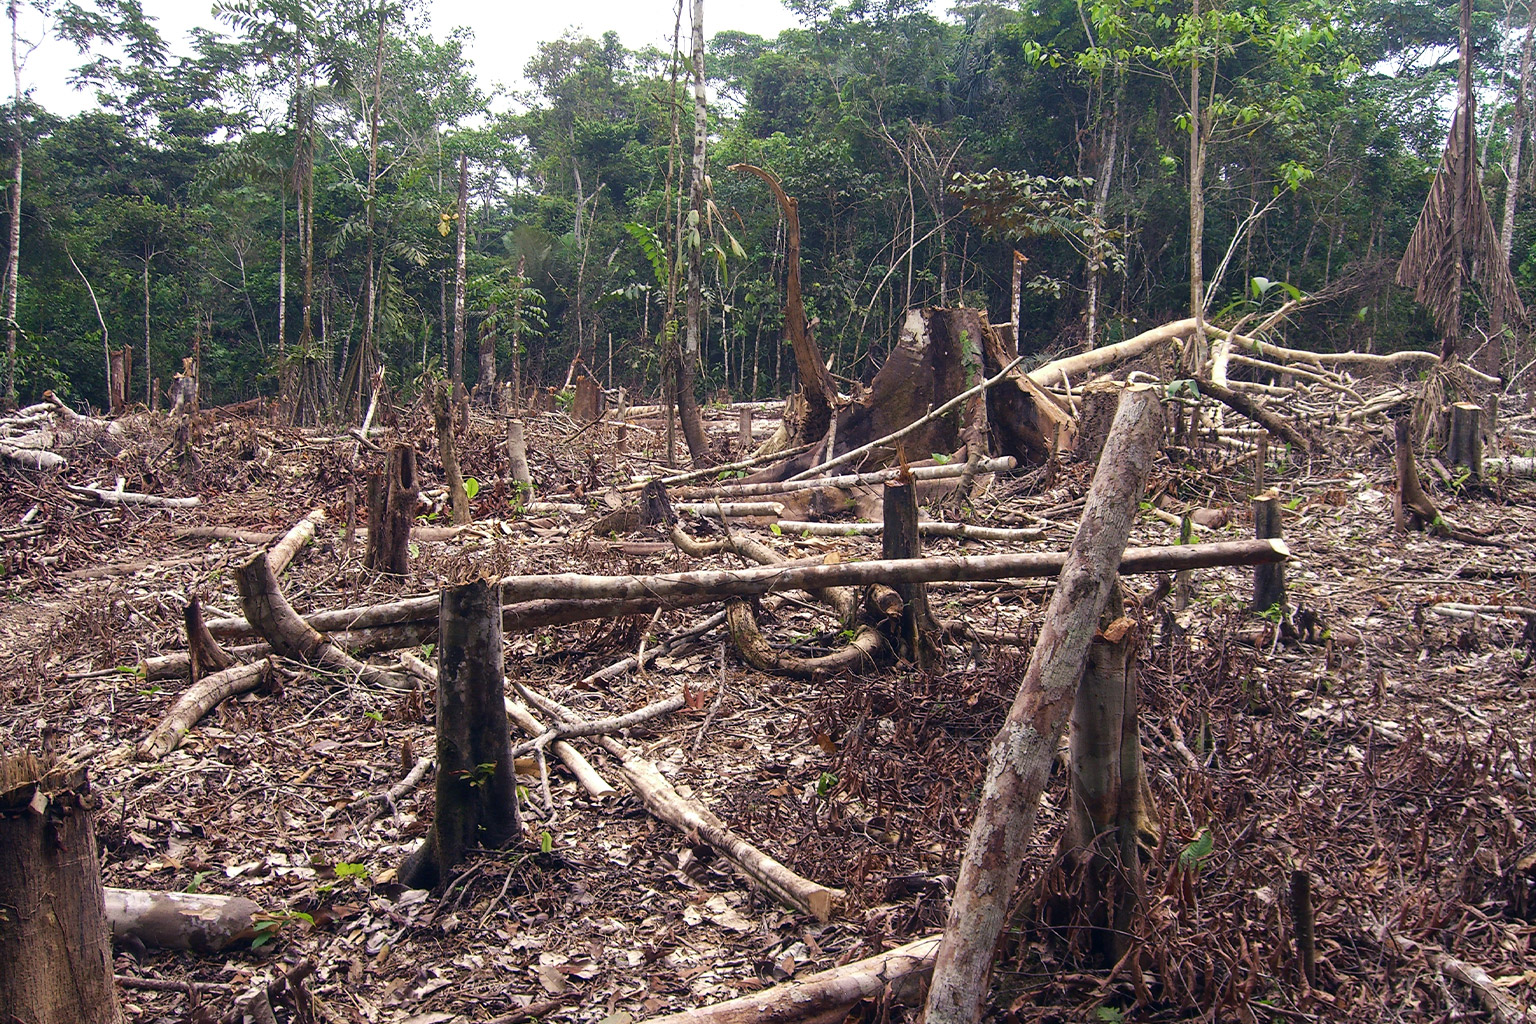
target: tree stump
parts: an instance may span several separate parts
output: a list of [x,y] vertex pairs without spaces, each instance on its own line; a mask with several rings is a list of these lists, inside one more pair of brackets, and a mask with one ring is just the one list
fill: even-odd
[[1451,462],[1455,465],[1467,467],[1473,480],[1482,480],[1483,444],[1481,422],[1483,410],[1477,404],[1462,402],[1452,406],[1449,437],[1447,453]]
[[83,769],[45,769],[31,754],[19,753],[0,759],[0,1012],[6,1019],[38,1024],[104,1024],[121,1020],[114,987],[110,941],[92,819],[96,802]]
[[573,416],[577,423],[584,425],[595,421],[603,415],[603,396],[601,388],[593,378],[584,374],[577,378]]
[[1101,453],[1115,413],[1122,385],[1118,381],[1088,386],[1082,392],[1082,405],[1079,423],[1078,444],[1074,456],[1083,461],[1092,463],[1097,461]]
[[753,435],[752,431],[753,409],[749,406],[741,409],[739,413],[738,426],[738,453],[745,458],[753,449]]
[[1155,843],[1158,827],[1139,738],[1134,621],[1123,615],[1123,597],[1117,582],[1101,620],[1101,627],[1089,650],[1087,667],[1077,692],[1070,725],[1071,801],[1068,823],[1061,840],[1061,850],[1076,875],[1077,918],[1089,925],[1089,945],[1094,961],[1107,969],[1121,960],[1133,937],[1130,926],[1140,886],[1135,873],[1141,871],[1139,841]]
[[[1254,595],[1251,609],[1264,615],[1277,608],[1283,621],[1286,609],[1286,588],[1284,567],[1278,564],[1256,566],[1254,572]],[[1256,539],[1282,539],[1281,504],[1278,495],[1273,489],[1253,498],[1254,535]]]
[[[909,478],[898,478],[885,483],[883,501],[882,559],[906,559],[923,557],[918,527],[918,512],[915,483]],[[908,658],[923,671],[936,671],[942,667],[942,658],[935,639],[936,631],[928,600],[926,585],[922,583],[898,583],[892,587],[902,600],[901,629],[902,645]]]
[[369,479],[369,532],[364,562],[366,568],[382,573],[403,576],[409,572],[410,549],[410,530],[414,518],[419,488],[416,469],[416,453],[410,445],[399,444],[390,452],[383,475],[375,474]]
[[439,382],[432,392],[432,410],[441,461],[452,510],[452,520],[455,525],[467,525],[471,520],[468,498],[456,452],[455,433],[455,411],[451,401],[450,390],[447,382]]
[[440,602],[436,715],[437,759],[436,806],[432,832],[407,858],[398,873],[402,883],[426,889],[437,885],[469,848],[479,845],[495,847],[521,834],[514,771],[505,706],[500,588],[492,581],[481,580],[445,589]]
[[519,492],[518,498],[525,503],[533,498],[533,484],[526,454],[525,426],[521,419],[508,420],[507,428],[506,449],[509,466],[509,472]]
[[131,376],[132,348],[125,347],[119,350],[114,350],[109,353],[109,378],[108,385],[110,414],[117,415],[122,413],[126,410],[129,400],[129,383]]

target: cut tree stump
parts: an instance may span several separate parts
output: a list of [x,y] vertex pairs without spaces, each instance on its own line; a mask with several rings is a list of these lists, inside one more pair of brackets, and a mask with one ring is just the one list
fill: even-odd
[[1130,926],[1142,888],[1140,845],[1155,846],[1160,828],[1145,770],[1138,724],[1138,687],[1135,657],[1135,621],[1123,615],[1123,596],[1117,583],[1101,618],[1101,627],[1089,649],[1087,666],[1072,709],[1070,740],[1070,810],[1059,848],[1073,874],[1077,921],[1087,925],[1091,957],[1101,968],[1110,969],[1125,955],[1134,936]]
[[439,453],[452,510],[452,518],[455,525],[464,525],[470,523],[470,513],[467,493],[457,457],[455,437],[455,412],[450,384],[440,380],[433,390],[431,407],[439,448]]
[[368,490],[369,528],[364,561],[365,568],[390,575],[405,576],[409,571],[410,532],[418,499],[419,485],[416,468],[416,453],[409,444],[398,444],[390,452],[383,473],[370,476]]
[[[1286,586],[1284,565],[1278,564],[1258,565],[1254,570],[1254,595],[1251,610],[1264,614],[1275,608],[1283,620],[1286,616]],[[1281,504],[1278,493],[1272,489],[1253,498],[1253,512],[1255,535],[1256,539],[1282,539]]]
[[92,819],[97,802],[83,768],[46,767],[25,751],[0,758],[0,1017],[29,1024],[111,1024],[122,1020],[114,988],[110,941]]
[[[901,642],[907,657],[923,672],[935,672],[942,669],[942,654],[937,641],[938,629],[930,608],[925,583],[897,583],[893,588],[902,601],[900,625]],[[918,526],[918,508],[915,483],[910,479],[900,477],[885,484],[883,502],[882,559],[913,559],[922,557],[922,546]]]
[[470,848],[482,845],[493,848],[521,835],[514,768],[505,708],[504,665],[500,604],[494,584],[484,579],[444,589],[440,601],[436,727],[438,765],[435,813],[431,835],[407,857],[399,872],[401,882],[415,888],[434,888]]
[[1083,514],[1017,695],[991,749],[987,775],[959,873],[927,1006],[927,1024],[976,1024],[987,996],[994,954],[1033,828],[1038,804],[1067,723],[1099,619],[1115,586],[1116,572],[1163,429],[1163,415],[1154,389],[1134,386],[1126,390],[1085,502]]
[[1474,403],[1461,402],[1452,406],[1447,454],[1452,464],[1468,468],[1473,480],[1481,480],[1483,475],[1483,445],[1481,423],[1483,409]]
[[507,429],[506,448],[510,476],[520,492],[517,496],[519,500],[525,503],[531,501],[533,496],[533,483],[527,460],[524,422],[520,419],[508,420]]

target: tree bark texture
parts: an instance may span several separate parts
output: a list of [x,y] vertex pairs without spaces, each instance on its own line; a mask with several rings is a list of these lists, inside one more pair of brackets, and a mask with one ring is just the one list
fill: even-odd
[[163,892],[105,888],[106,916],[114,941],[135,940],[149,948],[189,950],[200,955],[216,954],[234,943],[253,940],[257,915],[262,913],[261,907],[249,899],[214,894]]
[[508,420],[506,446],[510,475],[520,492],[517,496],[523,503],[533,498],[533,483],[527,459],[527,453],[524,422],[520,419]]
[[410,529],[414,518],[419,488],[416,469],[416,453],[409,444],[399,444],[389,453],[383,475],[374,474],[369,481],[369,530],[364,562],[365,567],[378,572],[402,576],[409,572]]
[[1163,431],[1163,415],[1152,388],[1127,389],[1089,492],[1082,517],[1014,703],[992,747],[982,796],[964,855],[927,1006],[927,1024],[975,1024],[988,990],[993,955],[1033,827],[1039,800],[1074,702],[1075,694],[1100,617],[1107,604],[1144,483]]
[[438,766],[435,815],[431,835],[407,859],[400,872],[401,881],[416,888],[433,888],[472,846],[496,847],[521,834],[514,767],[505,710],[504,667],[500,605],[494,584],[486,579],[444,589],[440,600],[436,724]]
[[432,399],[432,411],[446,485],[451,505],[454,525],[465,525],[471,521],[468,497],[457,457],[454,429],[454,419],[448,382],[440,382],[434,387]]
[[1453,405],[1451,409],[1450,426],[1447,453],[1452,464],[1468,468],[1474,480],[1481,480],[1483,473],[1483,447],[1481,422],[1483,410],[1477,404],[1462,402]]
[[451,378],[455,385],[463,384],[463,369],[465,338],[466,289],[467,283],[466,260],[468,205],[467,154],[460,154],[458,165],[459,171],[456,214],[455,271]]
[[703,0],[691,0],[691,72],[694,100],[694,134],[690,173],[689,211],[684,236],[687,264],[684,346],[679,364],[676,384],[680,420],[692,463],[696,469],[709,463],[709,447],[695,395],[696,370],[700,360],[703,317],[703,242],[708,230],[705,194],[707,129],[707,99],[705,81],[705,47],[703,21]]
[[23,751],[0,759],[0,1015],[29,1024],[107,1024],[121,1020],[114,987],[110,943],[92,817],[97,803],[83,769],[47,768]]

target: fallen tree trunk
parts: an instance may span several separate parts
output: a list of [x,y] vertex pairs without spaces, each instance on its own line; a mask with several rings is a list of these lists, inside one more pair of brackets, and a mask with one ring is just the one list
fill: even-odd
[[205,955],[219,952],[237,942],[249,941],[255,937],[257,918],[262,912],[261,907],[248,899],[222,895],[132,890],[107,887],[105,891],[106,914],[114,942],[134,940],[149,948],[186,950]]
[[1311,449],[1309,440],[1293,426],[1277,415],[1246,396],[1207,378],[1198,380],[1198,385],[1202,392],[1211,396],[1252,421],[1259,423],[1272,433],[1304,451]]
[[[902,471],[899,467],[866,473],[785,481],[770,481],[746,484],[729,484],[707,489],[691,488],[683,493],[695,498],[714,496],[735,497],[793,492],[831,487],[846,487],[881,484],[896,478]],[[966,463],[954,462],[940,465],[911,467],[909,471],[913,480],[945,479],[965,475]],[[984,459],[977,468],[979,472],[989,473],[1006,472],[1016,467],[1017,463],[1011,456],[995,459]]]
[[[950,556],[828,564],[791,563],[738,570],[708,570],[651,576],[587,576],[576,574],[508,577],[502,580],[503,630],[511,631],[599,618],[652,612],[657,608],[690,607],[734,597],[750,597],[791,590],[821,590],[835,587],[904,582],[962,582],[1051,577],[1058,573],[1067,556],[1060,552],[1030,552],[975,556]],[[1246,540],[1126,549],[1119,568],[1121,574],[1153,573],[1226,566],[1248,566],[1288,560],[1290,550],[1280,541]],[[326,632],[350,628],[349,645],[379,627],[418,625],[435,618],[435,598],[426,595],[378,605],[354,607],[315,613],[302,620],[312,629]],[[218,619],[208,625],[211,633],[225,639],[255,634],[245,619]],[[532,595],[554,591],[580,595],[569,598],[536,599]],[[423,632],[413,634],[415,644],[430,638],[436,627],[429,624]],[[236,649],[243,656],[261,656],[260,648]]]
[[270,658],[250,665],[238,665],[215,672],[193,683],[179,698],[158,726],[137,748],[136,757],[140,760],[156,760],[178,747],[193,726],[222,702],[232,696],[256,689],[268,678],[272,668]]
[[[786,904],[811,914],[821,921],[829,921],[834,905],[845,897],[842,891],[822,886],[800,876],[735,834],[701,803],[682,797],[661,774],[653,762],[636,756],[618,740],[603,735],[596,742],[620,761],[627,782],[654,816],[689,835],[695,835],[725,856],[743,873]],[[568,708],[536,692],[520,689],[527,698],[556,719],[579,725],[584,720]]]
[[927,936],[875,956],[787,982],[725,1002],[649,1019],[644,1024],[806,1024],[841,1021],[862,1000],[881,1000],[888,997],[894,1004],[914,1005],[929,975],[942,935]]
[[1028,373],[1029,379],[1039,386],[1055,385],[1065,373],[1068,378],[1080,378],[1100,368],[1138,356],[1155,347],[1186,337],[1195,329],[1195,319],[1187,318],[1165,324],[1115,344],[1082,352],[1047,363]]
[[324,509],[316,508],[284,535],[271,549],[268,556],[273,574],[280,574],[299,551],[314,538],[318,526],[325,522],[326,516]]
[[61,470],[67,466],[67,461],[64,457],[52,452],[36,448],[20,447],[0,442],[0,457],[24,468],[40,471]]
[[356,660],[317,632],[295,613],[281,593],[265,552],[260,551],[236,569],[237,584],[246,617],[277,653],[294,660],[344,673],[372,685],[398,689],[401,685],[392,675]]
[[732,639],[745,661],[759,671],[804,679],[814,679],[843,670],[872,669],[879,663],[880,656],[889,649],[885,637],[871,625],[863,622],[856,627],[853,638],[835,652],[815,657],[799,657],[773,648],[760,632],[750,602],[744,599],[730,599],[726,605],[727,620]]
[[195,496],[178,498],[124,491],[110,491],[98,488],[83,487],[65,483],[63,487],[70,494],[108,505],[117,504],[132,504],[156,507],[183,508],[195,507],[200,504],[200,498]]
[[[654,606],[673,607],[673,600],[684,600],[691,604],[704,593],[718,599],[755,596],[792,589],[813,590],[839,586],[1048,577],[1058,574],[1070,555],[1060,552],[1031,552],[976,556],[951,556],[827,564],[772,566],[734,570],[708,570],[647,576],[588,576],[577,574],[527,575],[502,579],[502,599],[509,604],[544,594],[558,594],[564,599],[611,600],[649,600]],[[1283,542],[1259,539],[1202,544],[1125,549],[1118,568],[1121,574],[1175,571],[1225,565],[1252,565],[1286,560],[1290,554]]]
[[991,748],[987,776],[956,884],[943,942],[936,961],[926,1014],[927,1024],[976,1024],[987,994],[996,944],[1018,879],[1040,798],[1072,708],[1090,646],[1115,583],[1117,569],[1163,429],[1163,414],[1154,389],[1134,386],[1124,393],[1087,497],[1082,518],[1013,705]]

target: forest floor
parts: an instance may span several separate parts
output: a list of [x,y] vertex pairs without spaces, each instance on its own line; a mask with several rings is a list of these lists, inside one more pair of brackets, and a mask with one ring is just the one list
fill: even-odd
[[[935,675],[893,665],[805,684],[747,669],[720,629],[642,670],[584,689],[583,676],[700,620],[703,608],[508,635],[507,673],[597,718],[689,690],[689,707],[627,736],[682,793],[703,801],[738,833],[809,879],[847,890],[847,901],[826,924],[777,906],[703,846],[650,816],[595,745],[588,753],[621,793],[597,803],[551,761],[551,808],[529,778],[522,845],[472,854],[444,892],[407,891],[393,879],[403,855],[431,823],[431,779],[369,823],[344,805],[392,786],[433,743],[429,695],[378,690],[295,667],[273,689],[228,701],[159,762],[135,761],[134,747],[165,713],[182,685],[149,683],[131,670],[143,657],[183,649],[182,608],[197,593],[211,613],[239,614],[231,573],[250,545],[176,538],[174,528],[205,524],[280,534],[319,504],[330,518],[282,578],[285,594],[301,613],[421,592],[486,572],[671,572],[698,561],[590,534],[593,515],[526,516],[509,501],[500,422],[477,413],[463,447],[464,473],[481,481],[473,529],[447,541],[421,541],[408,582],[380,581],[340,539],[356,440],[205,413],[187,460],[163,417],[126,419],[120,453],[73,452],[66,480],[203,498],[195,510],[82,506],[45,477],[16,474],[0,482],[0,745],[64,754],[87,766],[103,804],[96,824],[107,885],[248,896],[277,917],[275,941],[210,956],[118,947],[119,975],[195,983],[189,992],[120,988],[129,1021],[217,1020],[252,979],[307,958],[315,1020],[429,1024],[515,1018],[618,1024],[728,998],[871,954],[941,928],[993,735],[1013,699],[1050,582],[934,585],[935,612],[1014,635],[1018,643],[950,644]],[[1437,602],[1536,606],[1536,503],[1529,483],[1435,494],[1448,520],[1502,537],[1504,546],[1475,546],[1393,529],[1391,453],[1376,431],[1323,434],[1327,450],[1267,470],[1283,500],[1290,594],[1307,635],[1289,641],[1249,609],[1251,570],[1200,570],[1188,608],[1138,612],[1142,739],[1162,837],[1149,857],[1134,954],[1111,973],[1085,961],[1055,843],[1064,819],[1060,770],[1044,803],[999,961],[993,1017],[1011,1020],[1489,1020],[1475,994],[1437,969],[1441,952],[1482,968],[1517,1005],[1536,1004],[1536,830],[1533,635],[1518,618],[1449,619],[1429,612]],[[541,499],[595,504],[607,485],[653,471],[658,434],[632,426],[627,457],[615,466],[611,427],[577,428],[558,413],[530,419],[530,459]],[[1200,539],[1251,537],[1250,477],[1223,448],[1199,446],[1155,467],[1150,492],[1165,510],[1226,509],[1228,521]],[[995,478],[974,503],[972,523],[1052,523],[1038,549],[1065,549],[1092,470],[1082,464]],[[763,609],[764,633],[807,654],[839,645],[838,626],[814,606],[779,600]],[[1287,893],[1295,870],[1311,872],[1319,959],[1315,985],[1300,983]],[[787,556],[872,557],[879,539],[807,538],[758,532]],[[1178,531],[1147,508],[1130,543],[1173,544]],[[425,417],[412,428],[428,483],[441,480]],[[1532,447],[1529,417],[1514,421],[1510,451]],[[868,1006],[862,1019],[915,1018],[914,1010]],[[1127,578],[1129,597],[1149,596],[1152,580]],[[734,433],[735,415],[717,411],[711,429]],[[928,551],[956,552],[961,542],[930,539]],[[1009,547],[967,540],[966,554]]]

